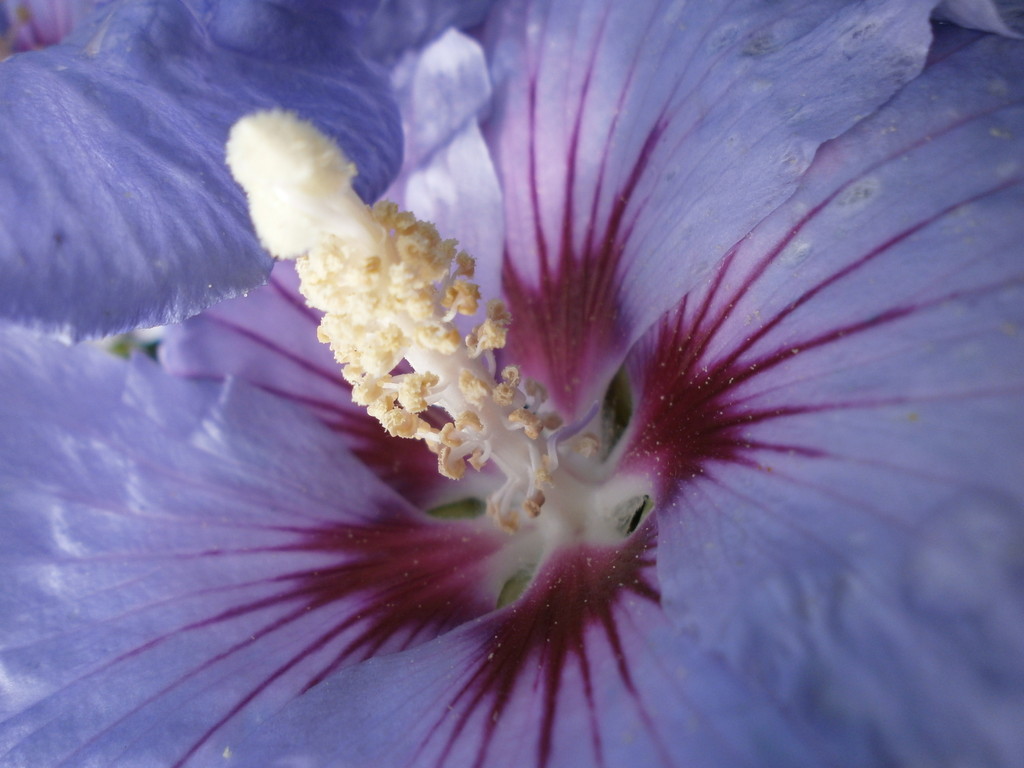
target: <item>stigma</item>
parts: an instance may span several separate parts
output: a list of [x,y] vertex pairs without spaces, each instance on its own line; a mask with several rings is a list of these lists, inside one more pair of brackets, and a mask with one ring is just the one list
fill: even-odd
[[[386,201],[368,208],[351,188],[357,169],[331,141],[311,125],[284,111],[269,111],[242,118],[231,131],[226,158],[233,174],[247,192],[253,221],[263,245],[278,258],[296,258],[301,291],[308,304],[324,313],[317,334],[330,347],[357,402],[394,437],[423,440],[436,455],[439,473],[454,480],[493,463],[506,479],[488,498],[487,511],[499,527],[511,533],[534,524],[571,539],[594,527],[593,509],[601,509],[605,481],[592,458],[599,453],[600,439],[583,424],[567,427],[549,405],[544,388],[514,365],[498,366],[495,353],[505,347],[512,317],[500,298],[484,299],[474,278],[476,262],[452,240],[440,237],[434,226]],[[623,514],[631,514],[629,488],[614,494],[627,497],[626,513],[614,506],[599,529],[614,528]]]

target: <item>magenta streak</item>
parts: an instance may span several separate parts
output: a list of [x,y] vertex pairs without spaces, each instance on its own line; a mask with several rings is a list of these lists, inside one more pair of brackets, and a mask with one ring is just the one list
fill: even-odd
[[[607,145],[605,151],[592,198],[590,213],[588,217],[587,235],[583,248],[583,254],[595,253],[598,249],[594,242],[595,232],[594,223],[600,221],[599,208],[602,192],[605,186],[608,154]],[[620,118],[625,112],[625,98],[632,88],[637,74],[638,62],[644,47],[638,46],[630,64],[628,76],[619,92],[617,106],[607,133],[609,139],[615,136],[619,126]],[[581,115],[577,115],[577,126],[581,121]],[[607,16],[602,23],[602,31],[607,21]],[[651,27],[652,17],[647,26],[648,31]],[[680,62],[680,66],[688,66],[689,60],[685,65]],[[606,242],[607,238],[601,238]]]
[[[715,363],[702,383],[703,393],[687,400],[688,409],[709,407],[727,391],[791,358],[791,349],[799,348],[802,353],[883,325],[905,317],[913,313],[965,295],[971,292],[955,292],[915,305],[891,309],[867,319],[834,329],[768,354],[744,366],[742,370],[737,369],[736,362],[740,355],[790,314],[830,285],[851,274],[895,245],[959,207],[1019,183],[1020,179],[1012,179],[990,190],[953,205],[891,238],[868,254],[812,287],[775,316],[756,333],[751,335],[727,357]],[[715,425],[711,431],[719,431],[743,421],[749,422],[784,414],[776,410],[769,412],[756,412],[736,417],[732,420],[714,419]],[[987,286],[974,291],[983,293],[992,290],[995,286]],[[688,382],[690,371],[688,367],[681,374]],[[724,321],[724,316],[715,319],[716,325]],[[730,404],[721,403],[723,409]]]
[[204,316],[206,320],[221,326],[242,337],[247,339],[287,360],[303,370],[344,390],[345,388],[339,373],[335,371],[328,371],[297,355],[272,340],[215,313],[211,313]]
[[[534,78],[530,87],[531,140],[531,190],[538,250],[541,260],[542,281],[536,292],[526,287],[507,252],[504,261],[504,281],[517,318],[517,327],[525,325],[523,318],[535,314],[539,308],[544,314],[543,325],[527,329],[525,335],[544,345],[553,393],[560,405],[570,410],[569,396],[556,384],[572,381],[566,371],[582,369],[586,355],[596,347],[612,348],[612,335],[609,328],[594,329],[594,321],[606,321],[611,313],[598,313],[599,309],[615,306],[614,280],[630,229],[623,229],[626,211],[668,121],[660,117],[646,139],[633,170],[613,208],[603,237],[600,258],[572,259],[572,193],[574,188],[579,129],[582,117],[583,100],[577,112],[573,140],[569,148],[568,180],[563,215],[561,268],[557,281],[553,279],[548,245],[540,225],[540,201],[537,193],[536,174],[536,82]],[[562,311],[561,326],[549,314],[552,304]],[[710,65],[702,78],[690,91],[697,89],[712,70]],[[591,226],[586,242],[593,243],[594,232]],[[564,329],[562,333],[549,333],[552,327]],[[590,272],[594,262],[599,266],[597,272]],[[678,94],[674,91],[667,101],[672,101]]]
[[[752,34],[738,37],[733,45],[721,49],[716,57],[708,61],[703,73],[690,90],[676,101],[678,94],[675,89],[668,98],[666,106],[675,102],[675,111],[663,113],[658,119],[665,124],[675,121],[677,114],[681,113],[687,105],[689,100],[703,85],[721,60],[729,53],[734,51],[743,43],[747,42]],[[697,113],[697,116],[685,131],[680,132],[677,142],[665,152],[669,156],[684,154],[682,148],[706,113]],[[688,175],[679,179],[678,186],[683,188],[691,178],[693,170],[700,168],[702,163],[714,150],[714,145],[708,146],[704,154],[698,157],[691,154],[689,163],[691,170]],[[745,80],[736,77],[718,96],[719,100],[729,95],[733,88]],[[738,113],[729,127],[741,124],[750,110],[756,108],[752,103],[749,108]],[[729,12],[728,3],[710,25],[709,30],[720,24],[723,17],[727,17]],[[637,210],[641,210],[650,200],[650,195],[639,202]],[[760,29],[770,26],[772,22],[766,22]],[[747,98],[738,98],[739,102],[747,102]]]
[[[434,468],[435,463],[421,442],[390,438],[374,419],[361,412],[357,413],[332,402],[303,397],[294,391],[253,382],[261,389],[315,411],[320,410],[339,417],[337,421],[326,418],[324,413],[317,414],[325,424],[341,431],[357,456],[368,464],[379,477],[396,486],[396,490],[412,500],[421,501],[425,491],[434,488],[440,480]],[[220,316],[208,314],[207,319],[279,355],[314,376],[327,381],[338,388],[339,396],[348,399],[350,388],[338,373],[326,371],[265,337]],[[395,469],[397,456],[405,457],[399,472]],[[410,477],[409,466],[420,468]],[[417,485],[422,480],[423,488]]]
[[[209,658],[137,705],[132,711],[105,726],[64,759],[66,763],[102,736],[148,705],[222,661],[315,611],[365,593],[368,609],[360,611],[338,611],[345,618],[326,629],[252,689],[194,742],[173,766],[182,766],[209,738],[284,674],[350,629],[364,622],[365,630],[350,639],[332,663],[320,670],[301,688],[305,692],[361,649],[360,659],[370,657],[390,639],[404,637],[397,647],[406,649],[418,635],[433,629],[432,636],[481,614],[490,608],[474,592],[482,562],[500,546],[500,538],[456,523],[440,525],[405,520],[370,528],[341,527],[302,532],[309,538],[303,543],[278,547],[273,551],[335,552],[357,557],[344,565],[282,574],[273,578],[207,591],[214,593],[264,584],[294,584],[279,593],[224,610],[147,642],[111,660],[89,673],[88,678],[158,647],[176,634],[202,629],[275,606],[298,603],[294,609],[261,627],[249,636]],[[469,538],[471,543],[452,546]],[[453,525],[463,529],[456,534]]]
[[[193,745],[172,767],[179,768],[211,737],[273,683],[316,651],[321,650],[346,630],[364,621],[371,622],[371,616],[381,622],[369,627],[361,634],[349,642],[333,663],[318,672],[302,687],[300,694],[306,692],[353,654],[360,645],[367,644],[360,658],[364,659],[373,655],[391,637],[397,634],[403,621],[396,619],[396,614],[402,611],[391,602],[397,597],[410,597],[408,605],[427,604],[430,596],[434,597],[442,606],[458,599],[445,591],[428,588],[426,597],[421,592],[423,582],[429,582],[429,572],[413,582],[410,578],[411,587],[404,590],[404,596],[395,593],[376,595],[376,609],[364,614],[354,613],[324,632],[257,685],[199,737]],[[313,599],[274,625],[274,630],[312,610],[324,607],[339,598],[315,594],[320,590],[313,586],[304,591]],[[422,626],[437,621],[437,611],[430,611],[421,622]],[[221,659],[216,657],[203,664],[203,668]],[[399,645],[399,649],[407,647],[411,638],[407,638],[405,643]],[[315,571],[312,575],[319,579],[321,574]],[[186,677],[201,672],[201,667]],[[353,571],[357,569],[344,568],[340,571]],[[468,618],[461,616],[457,624]],[[376,642],[368,642],[376,635]],[[227,653],[233,653],[237,647]],[[396,561],[391,561],[392,568]]]
[[[754,267],[729,300],[722,303],[722,310],[712,327],[717,328],[725,320],[731,309],[761,277],[778,256],[809,223],[842,192],[869,174],[919,148],[977,119],[993,114],[1009,105],[1000,105],[969,116],[964,116],[942,127],[930,131],[926,137],[919,138],[863,169],[858,175],[841,185],[810,210],[786,232],[783,238],[776,243]],[[950,207],[926,223],[960,206],[1011,185],[1020,182],[1019,178]],[[857,265],[852,265],[810,290],[814,292],[840,277],[844,271],[852,269]],[[738,352],[746,351],[743,346]]]
[[[618,244],[620,228],[630,196],[642,177],[661,130],[656,125],[645,141],[641,155],[611,213],[605,234],[603,249],[596,259],[586,258],[579,262],[567,253],[563,253],[557,278],[545,277],[539,287],[528,286],[517,274],[507,251],[503,265],[505,292],[516,319],[513,343],[522,346],[527,339],[532,347],[542,346],[552,397],[566,410],[571,412],[573,391],[571,371],[583,370],[581,361],[595,349],[609,349],[612,345],[612,333],[607,324],[615,322],[614,314],[596,310],[614,306],[615,280],[622,251]],[[595,260],[600,267],[591,273],[587,264]]]
[[[693,320],[688,323],[688,327],[692,329],[683,343],[678,339],[683,330],[681,324],[677,327],[674,337],[674,342],[685,349],[685,357],[680,357],[679,375],[686,379],[692,379],[694,372],[693,368],[703,356],[707,347],[719,329],[725,317],[716,318],[709,326],[705,322],[715,296],[734,261],[737,253],[735,245],[724,257],[707,291]],[[685,316],[689,295],[683,297],[679,310],[680,319]]]
[[305,303],[301,297],[282,283],[280,279],[272,274],[269,280],[269,284],[275,291],[284,300],[299,312],[310,319],[311,323],[314,327],[319,325],[322,314]]
[[[984,295],[1007,285],[1006,281],[995,285],[984,286],[970,291],[957,291],[908,307],[890,309],[866,320],[836,329],[776,351],[754,362],[743,372],[735,374],[735,385],[752,377],[755,373],[767,370],[791,358],[791,348],[798,348],[802,353],[879,326],[884,325],[914,313],[941,305],[946,302],[972,295]],[[1024,282],[1024,275],[1014,282]]]
[[[730,369],[739,357],[795,311],[830,286],[853,274],[896,245],[961,207],[1002,191],[1021,182],[1019,177],[1007,181],[990,189],[953,204],[897,234],[865,255],[831,275],[806,291],[783,309],[737,347],[720,365],[721,370]],[[758,367],[775,364],[784,357],[789,348],[806,349],[834,339],[837,332],[831,332],[805,342],[788,345],[787,351],[780,350],[773,355],[756,363]],[[882,322],[897,318],[915,310],[919,307],[909,307],[901,309],[893,309],[876,317],[850,327],[850,332],[866,329]]]
[[[436,765],[443,765],[473,716],[482,718],[483,735],[473,766],[479,768],[484,764],[502,713],[509,705],[532,664],[539,665],[542,694],[542,727],[537,740],[537,767],[544,768],[550,761],[563,672],[570,658],[575,658],[580,666],[584,697],[588,704],[590,722],[595,725],[592,741],[598,761],[603,761],[602,742],[596,730],[597,721],[587,647],[588,629],[598,627],[613,653],[622,683],[634,698],[654,738],[658,739],[630,676],[628,659],[621,645],[615,612],[616,602],[629,593],[657,603],[659,596],[644,574],[653,564],[654,532],[650,524],[618,549],[579,547],[564,551],[549,562],[525,595],[500,618],[480,629],[481,660],[451,699],[450,707],[458,709]],[[444,720],[450,715],[441,715],[429,732],[428,741],[441,733]],[[521,687],[518,695],[527,695]]]
[[[529,136],[529,179],[531,203],[533,211],[534,225],[534,233],[537,245],[537,253],[540,263],[541,273],[544,279],[549,279],[550,268],[547,243],[544,234],[541,216],[541,208],[538,191],[537,170],[536,124],[537,112],[537,84],[535,78],[531,76],[529,88],[528,109],[530,125]],[[509,259],[505,259],[505,263],[509,263]]]

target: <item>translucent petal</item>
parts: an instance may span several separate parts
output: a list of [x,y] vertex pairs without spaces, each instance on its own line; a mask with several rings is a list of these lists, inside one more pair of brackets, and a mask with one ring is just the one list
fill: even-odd
[[441,236],[459,239],[459,245],[477,260],[476,278],[484,297],[499,297],[501,261],[505,233],[501,191],[491,158],[480,129],[480,121],[489,111],[492,94],[486,63],[479,43],[451,29],[422,51],[407,56],[394,68],[391,81],[395,84],[405,135],[405,150],[402,170],[386,196],[436,225]]

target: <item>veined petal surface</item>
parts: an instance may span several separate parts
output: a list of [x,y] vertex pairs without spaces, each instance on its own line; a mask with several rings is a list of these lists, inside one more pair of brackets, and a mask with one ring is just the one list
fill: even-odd
[[[1023,586],[1021,290],[1021,57],[1012,43],[944,29],[924,75],[845,135],[815,148],[772,213],[726,241],[690,290],[632,351],[628,369],[637,400],[626,444],[625,470],[648,473],[656,485],[656,514],[622,547],[568,546],[548,558],[519,602],[489,614],[486,561],[502,543],[470,522],[434,527],[352,462],[342,441],[293,407],[244,388],[161,383],[137,363],[133,387],[102,381],[148,407],[122,415],[152,453],[156,470],[139,473],[79,402],[63,420],[81,430],[30,435],[42,460],[12,441],[12,469],[59,487],[59,469],[84,455],[97,478],[127,469],[145,479],[159,498],[181,499],[192,525],[170,536],[122,524],[95,541],[142,542],[149,567],[180,541],[191,559],[185,577],[159,578],[159,590],[136,571],[122,570],[124,585],[98,584],[101,603],[75,602],[102,617],[113,594],[129,603],[110,639],[95,624],[80,638],[38,638],[25,618],[3,662],[8,680],[28,681],[56,655],[84,674],[144,681],[111,720],[85,722],[60,739],[46,719],[87,702],[87,680],[52,666],[4,725],[14,759],[110,762],[122,750],[153,746],[154,764],[232,758],[239,765],[523,766],[1015,764],[1021,747]],[[22,529],[7,594],[42,596],[55,580],[23,568],[27,541],[83,559],[95,544],[78,529],[69,537],[62,504],[51,504]],[[25,366],[38,376],[8,387],[28,400],[54,394],[58,367],[45,353]],[[594,348],[594,366],[617,366],[629,333]],[[129,500],[114,509],[147,512],[141,483],[113,483]],[[181,444],[206,447],[229,464],[171,457]],[[268,509],[273,530],[263,539],[235,533]],[[171,712],[171,735],[151,741],[143,723]],[[51,605],[53,627],[67,625],[70,608],[46,596],[25,605]],[[571,314],[556,292],[519,306]],[[686,273],[691,263],[678,253],[655,262],[668,274]],[[637,214],[633,238],[657,238],[657,220]],[[186,699],[202,727],[179,726],[177,705]],[[96,507],[97,491],[76,481],[75,503]],[[212,652],[203,631],[230,626]],[[156,608],[133,602],[136,579]],[[174,591],[194,575],[200,595]],[[125,403],[96,398],[100,414]],[[236,558],[253,571],[221,570]],[[110,364],[82,368],[103,379]],[[209,538],[224,522],[231,539]],[[83,448],[73,435],[97,436]],[[296,389],[300,373],[280,379]],[[308,466],[283,460],[294,451]]]
[[688,295],[630,362],[639,401],[627,464],[648,469],[661,485],[658,566],[666,609],[738,671],[778,698],[782,710],[828,738],[839,764],[1015,765],[1024,745],[1016,720],[1024,703],[1024,658],[1018,642],[1024,628],[1024,252],[1024,87],[1024,50],[1019,43],[949,28],[939,31],[927,70],[881,110],[820,150],[795,196],[728,252],[706,285]]
[[520,602],[411,651],[377,659],[342,672],[291,705],[233,752],[239,766],[380,766],[384,768],[462,766],[475,768],[710,765],[721,766],[817,766],[821,756],[765,695],[697,646],[693,636],[671,623],[658,604],[657,583],[653,567],[653,530],[647,529],[621,550],[581,547],[553,557]]
[[[792,199],[708,257],[707,272],[631,354],[629,368],[637,402],[627,442],[626,469],[649,473],[658,486],[655,518],[630,541],[641,549],[570,548],[550,560],[518,603],[427,644],[339,671],[233,750],[240,765],[518,766],[979,764],[1012,766],[1022,749],[1016,718],[1024,701],[1024,673],[1016,640],[1024,629],[1021,399],[1023,392],[1021,349],[1021,135],[1020,53],[1006,41],[941,29],[926,73],[877,113],[817,151],[816,160],[791,178]],[[556,312],[567,324],[575,306],[562,295],[538,293],[520,302],[517,323],[536,310]],[[690,268],[684,252],[658,261],[668,278]],[[600,366],[618,365],[618,346],[594,342]],[[538,186],[538,194],[560,194],[558,180]],[[664,233],[649,219],[635,237]],[[522,350],[547,337],[528,332]]]
[[90,348],[68,350],[21,333],[4,333],[0,352],[1,418],[6,427],[0,438],[0,616],[0,764],[15,766],[207,766],[220,763],[242,733],[337,669],[375,654],[412,646],[484,613],[495,604],[484,563],[501,542],[492,526],[448,521],[443,526],[419,514],[356,461],[338,437],[299,407],[242,384],[215,385],[171,379],[144,357],[130,364]]
[[487,130],[505,197],[506,227],[505,284],[513,314],[521,319],[510,340],[516,358],[530,374],[546,382],[564,413],[584,412],[607,383],[629,344],[713,269],[729,248],[792,192],[821,142],[841,134],[920,71],[930,42],[928,16],[933,2],[825,2],[620,3],[595,1],[579,3],[513,2],[503,5],[485,36],[497,94],[495,115]]
[[421,507],[432,506],[445,501],[446,488],[457,494],[460,488],[439,475],[436,456],[420,441],[391,438],[363,408],[352,404],[350,387],[344,380],[329,348],[316,338],[320,314],[306,305],[297,288],[298,279],[292,263],[276,264],[267,283],[246,296],[223,302],[178,326],[169,327],[160,348],[160,359],[166,369],[176,376],[214,381],[237,377],[310,412],[338,435],[343,444],[395,491]]
[[0,290],[0,314],[19,323],[78,338],[181,320],[216,301],[263,283],[271,262],[254,238],[243,195],[224,165],[224,144],[229,126],[243,114],[264,107],[294,109],[336,138],[361,168],[356,189],[370,200],[383,191],[397,167],[401,148],[397,116],[385,78],[362,62],[349,43],[353,32],[335,5],[297,0],[281,3],[247,0],[217,2],[144,0],[107,3],[60,45],[16,55],[0,64],[0,200],[0,256],[5,277]]

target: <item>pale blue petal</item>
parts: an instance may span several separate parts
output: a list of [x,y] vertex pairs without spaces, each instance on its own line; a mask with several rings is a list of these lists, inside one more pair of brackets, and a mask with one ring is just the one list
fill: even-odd
[[17,55],[0,64],[0,202],[0,259],[5,277],[0,290],[0,314],[23,324],[80,337],[181,320],[218,300],[263,283],[271,262],[255,240],[242,194],[224,166],[224,143],[230,124],[248,111],[277,105],[295,110],[334,136],[361,167],[356,187],[367,199],[376,196],[391,179],[400,153],[397,121],[386,80],[363,64],[347,43],[352,31],[336,9],[314,2],[271,3],[258,0],[207,3],[149,0],[107,4],[60,45]]
[[490,80],[482,50],[476,42],[456,31],[449,31],[421,52],[407,56],[395,68],[392,75],[405,133],[404,167],[386,196],[415,213],[418,218],[434,223],[442,237],[457,238],[460,246],[477,260],[476,278],[484,298],[499,298],[505,229],[502,205],[502,194],[490,154],[480,130],[480,120],[488,113],[492,94]]
[[404,52],[424,47],[448,28],[465,29],[482,23],[495,0],[381,0],[377,8],[368,18],[361,41],[362,51],[378,60],[388,62],[396,59]]
[[23,334],[4,334],[0,355],[0,418],[5,426],[0,436],[0,673],[0,764],[16,766],[217,766],[235,739],[332,670],[376,653],[408,647],[482,614],[494,603],[483,591],[482,563],[499,542],[495,531],[468,523],[436,524],[416,513],[354,459],[336,435],[294,405],[245,386],[201,384],[170,379],[145,357],[130,364],[93,349],[66,350]]
[[506,289],[516,317],[509,344],[527,372],[545,381],[557,403],[567,412],[585,412],[617,367],[625,348],[685,292],[707,277],[728,249],[791,193],[822,142],[839,134],[870,112],[919,71],[928,49],[931,2],[808,3],[804,2],[620,3],[593,1],[581,3],[511,2],[489,28],[487,38],[498,99],[488,133],[505,195],[507,241]]
[[677,313],[637,353],[633,382],[640,391],[629,464],[659,484],[659,568],[668,609],[738,671],[758,681],[812,730],[830,735],[836,760],[856,765],[1017,765],[1024,743],[1017,721],[1024,702],[1024,657],[1018,649],[1024,626],[1024,222],[1024,47],[1015,42],[949,28],[940,33],[927,70],[879,112],[821,149],[795,196],[732,250],[705,287],[688,295]]
[[492,768],[568,768],[706,765],[720,767],[796,768],[821,765],[819,748],[793,725],[769,697],[697,647],[694,637],[672,625],[658,606],[649,568],[637,568],[638,551],[615,555],[598,549],[564,552],[516,606],[468,625],[411,652],[379,658],[338,674],[297,701],[232,751],[243,768],[278,766],[486,766]]
[[306,409],[337,433],[348,449],[395,491],[416,504],[425,507],[436,505],[453,484],[438,473],[436,456],[430,453],[422,441],[390,437],[366,409],[352,404],[350,387],[342,380],[340,369],[328,346],[316,339],[320,314],[307,306],[297,289],[298,278],[291,262],[276,265],[267,284],[244,297],[223,302],[180,325],[168,328],[160,348],[160,360],[169,372],[180,377],[218,381],[234,376]]

